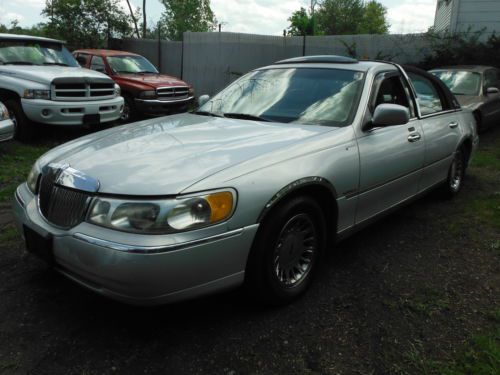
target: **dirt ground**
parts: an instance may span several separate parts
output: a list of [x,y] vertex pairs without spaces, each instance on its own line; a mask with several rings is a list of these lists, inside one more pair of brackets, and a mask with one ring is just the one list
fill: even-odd
[[471,338],[499,331],[500,291],[500,132],[499,128],[484,135],[481,141],[481,151],[469,172],[463,191],[455,200],[447,201],[432,193],[360,232],[332,249],[319,276],[308,293],[296,303],[284,308],[272,309],[257,306],[238,290],[185,303],[153,308],[134,307],[110,301],[85,290],[48,269],[43,263],[25,254],[24,246],[12,226],[9,202],[0,205],[0,374],[275,374],[425,374],[444,373],[444,368],[461,356]]

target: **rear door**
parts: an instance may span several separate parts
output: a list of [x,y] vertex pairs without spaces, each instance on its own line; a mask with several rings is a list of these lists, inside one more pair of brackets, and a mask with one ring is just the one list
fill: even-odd
[[424,159],[424,142],[419,122],[416,115],[414,105],[409,94],[409,89],[406,82],[398,71],[393,71],[378,74],[374,80],[371,99],[368,110],[372,115],[377,106],[384,103],[389,103],[403,105],[409,109],[411,119],[409,123],[394,126],[374,128],[363,132],[358,138],[358,144],[360,155],[360,191],[356,216],[356,223],[362,222],[416,194]]
[[454,103],[450,101],[451,94],[446,94],[444,86],[440,85],[437,78],[427,73],[415,71],[409,71],[408,75],[415,91],[419,113],[421,126],[425,140],[425,149],[424,168],[419,186],[420,191],[430,187],[446,179],[453,155],[457,148],[460,138],[460,132],[459,119]]

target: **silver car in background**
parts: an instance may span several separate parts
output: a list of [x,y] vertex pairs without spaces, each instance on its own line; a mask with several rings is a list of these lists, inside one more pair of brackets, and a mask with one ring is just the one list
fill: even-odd
[[454,66],[452,67],[440,68],[429,71],[442,80],[455,96],[463,108],[471,109],[475,115],[479,133],[486,128],[500,124],[500,76],[497,68],[486,66]]
[[0,102],[0,142],[6,141],[12,139],[14,135],[14,123],[11,118],[10,118],[8,109],[6,108],[4,104]]
[[462,110],[449,90],[435,77],[425,72],[388,63],[355,60],[336,56],[310,56],[281,61],[246,74],[211,99],[205,95],[197,112],[148,120],[85,136],[51,150],[37,161],[27,179],[16,191],[14,209],[20,231],[24,234],[28,251],[38,254],[70,279],[100,294],[129,303],[156,304],[177,301],[244,285],[255,296],[271,304],[289,303],[305,291],[316,273],[324,252],[339,241],[392,209],[413,199],[435,187],[440,187],[445,195],[453,196],[460,190],[468,162],[478,141],[472,112]]

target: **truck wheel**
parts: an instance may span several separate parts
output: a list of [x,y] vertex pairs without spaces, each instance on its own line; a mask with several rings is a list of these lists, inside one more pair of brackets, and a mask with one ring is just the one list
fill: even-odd
[[36,135],[36,128],[32,122],[28,119],[23,110],[20,102],[14,99],[10,99],[4,103],[8,110],[10,116],[14,123],[14,139],[21,141],[28,141],[33,140]]
[[135,116],[135,108],[133,100],[129,95],[124,95],[124,106],[123,111],[121,115],[120,120],[121,123],[125,123],[129,122],[133,120]]
[[320,257],[324,251],[326,240],[325,222],[321,208],[312,198],[305,196],[298,196],[282,204],[267,216],[261,224],[249,256],[245,277],[245,286],[253,297],[267,304],[274,305],[283,305],[291,302],[300,296],[309,286],[317,268]]

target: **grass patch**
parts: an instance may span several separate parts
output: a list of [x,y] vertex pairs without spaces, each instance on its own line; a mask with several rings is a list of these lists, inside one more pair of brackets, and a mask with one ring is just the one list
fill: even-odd
[[14,240],[18,240],[19,238],[19,234],[17,230],[14,226],[8,226],[3,228],[2,227],[0,234],[0,243],[7,243]]
[[26,178],[34,162],[44,153],[51,148],[47,145],[40,146],[23,144],[16,142],[9,142],[0,145],[0,203],[4,203],[10,201],[12,198],[15,190],[19,184],[26,180]]
[[488,225],[495,229],[500,229],[500,192],[494,192],[489,194],[481,196],[472,200],[467,204],[466,209],[466,215],[474,218],[476,222]]
[[500,149],[493,147],[489,148],[479,149],[474,155],[473,159],[471,161],[471,167],[481,168],[492,169],[496,171],[500,170]]
[[427,288],[422,290],[417,294],[413,296],[400,299],[400,306],[409,311],[415,313],[424,315],[429,317],[433,315],[449,308],[449,299],[437,290]]

